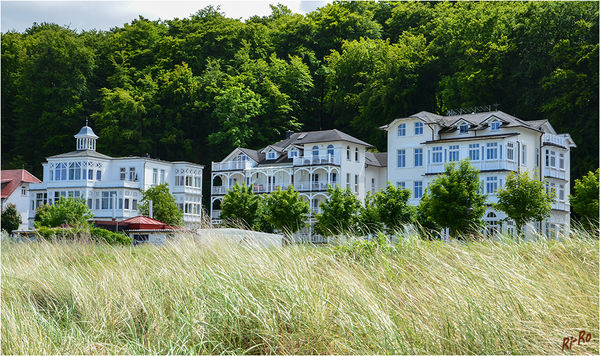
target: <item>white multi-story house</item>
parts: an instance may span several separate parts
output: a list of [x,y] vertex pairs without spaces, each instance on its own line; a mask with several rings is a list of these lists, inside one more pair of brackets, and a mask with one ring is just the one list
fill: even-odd
[[1,177],[1,202],[2,212],[10,204],[14,204],[16,209],[21,216],[21,223],[18,228],[20,230],[27,228],[28,224],[30,200],[29,185],[33,183],[39,183],[40,180],[24,169],[16,169],[14,170],[2,170],[0,175]]
[[314,223],[314,215],[320,212],[319,204],[327,199],[327,186],[339,185],[344,188],[350,188],[362,201],[368,192],[374,192],[386,185],[386,175],[387,153],[373,153],[366,150],[372,145],[335,129],[318,131],[287,133],[285,139],[258,150],[243,148],[237,148],[221,161],[212,163],[211,184],[211,219],[213,223],[220,223],[220,204],[225,194],[235,183],[252,185],[255,193],[269,193],[280,188],[285,189],[291,184],[310,205],[312,211],[309,224]]
[[[411,202],[414,206],[418,204],[429,182],[444,171],[446,163],[468,158],[473,166],[480,171],[481,184],[490,204],[497,202],[496,191],[502,186],[510,172],[527,171],[540,179],[546,179],[547,188],[555,191],[557,201],[552,204],[552,213],[545,221],[529,224],[527,232],[539,231],[545,234],[554,235],[569,228],[570,222],[569,187],[570,175],[570,150],[575,145],[569,134],[557,134],[547,120],[525,121],[500,111],[485,112],[451,116],[442,116],[423,111],[405,118],[399,118],[381,128],[387,131],[388,139],[388,180],[394,184],[404,187],[412,191]],[[497,211],[490,205],[484,216],[490,233],[501,230],[505,232],[514,231],[513,222],[500,223],[506,216],[501,211]]]
[[96,142],[98,138],[90,127],[84,126],[76,136],[76,151],[47,157],[47,162],[43,164],[43,182],[36,184],[31,184],[29,226],[32,227],[36,209],[42,204],[51,204],[63,197],[84,198],[95,217],[101,219],[106,218],[125,219],[139,215],[137,208],[142,198],[142,191],[159,184],[168,183],[169,188],[177,203],[179,209],[184,212],[183,217],[186,227],[201,222],[202,178],[203,166],[188,162],[171,162],[145,157],[112,157],[96,152]]

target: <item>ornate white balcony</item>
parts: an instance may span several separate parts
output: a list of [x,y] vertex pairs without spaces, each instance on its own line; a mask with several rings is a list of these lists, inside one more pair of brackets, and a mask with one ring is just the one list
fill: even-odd
[[558,178],[559,179],[566,180],[566,172],[567,171],[556,168],[548,167],[544,167],[543,172],[544,177]]
[[558,146],[566,148],[568,147],[567,142],[565,137],[560,135],[556,135],[545,133],[544,133],[542,137],[542,142],[545,143],[553,144]]
[[322,156],[314,156],[294,157],[293,162],[293,166],[300,166],[321,165],[341,165],[341,159],[339,155],[324,155]]
[[213,172],[218,171],[227,171],[242,170],[251,168],[251,162],[249,161],[232,161],[228,162],[212,162],[212,170]]

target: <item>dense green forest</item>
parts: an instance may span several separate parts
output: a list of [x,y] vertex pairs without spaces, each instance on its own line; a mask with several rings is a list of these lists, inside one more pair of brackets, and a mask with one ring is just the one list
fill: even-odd
[[45,157],[75,149],[74,135],[87,119],[100,138],[97,151],[110,155],[145,155],[168,160],[186,160],[208,165],[238,146],[256,148],[284,137],[285,130],[308,130],[337,128],[375,145],[380,150],[386,150],[385,133],[376,128],[396,118],[425,110],[440,113],[463,106],[499,104],[499,109],[525,120],[548,119],[559,133],[570,132],[578,147],[572,151],[572,174],[575,179],[598,167],[598,2],[335,2],[305,15],[295,14],[283,5],[272,6],[272,15],[244,20],[226,18],[217,8],[207,7],[184,19],[153,21],[141,18],[109,31],[76,31],[53,24],[35,24],[23,33],[11,32],[1,34],[2,93],[2,169],[25,167],[39,176]]

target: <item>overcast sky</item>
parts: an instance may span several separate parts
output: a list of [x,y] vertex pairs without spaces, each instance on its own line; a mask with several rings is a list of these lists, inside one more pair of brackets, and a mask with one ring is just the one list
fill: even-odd
[[265,1],[247,0],[195,1],[151,1],[145,0],[123,1],[8,1],[2,0],[0,4],[1,8],[1,32],[15,30],[21,32],[30,27],[35,22],[50,22],[64,25],[76,30],[87,30],[94,29],[107,30],[113,27],[120,26],[136,18],[140,15],[153,20],[158,19],[167,19],[188,17],[197,11],[209,5],[219,5],[227,17],[236,18],[247,18],[254,15],[264,16],[271,13],[269,4],[283,3],[296,13],[306,13],[323,6],[330,1],[317,1],[313,0],[303,1],[279,0]]

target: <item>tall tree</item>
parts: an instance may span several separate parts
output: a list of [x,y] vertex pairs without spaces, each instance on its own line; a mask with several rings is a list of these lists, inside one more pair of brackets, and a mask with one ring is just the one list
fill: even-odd
[[156,185],[142,192],[142,200],[138,207],[138,209],[141,215],[149,216],[150,212],[150,203],[152,203],[152,217],[157,220],[169,225],[176,227],[180,227],[183,226],[183,212],[178,209],[175,199],[171,194],[168,187],[168,184],[164,184]]
[[338,235],[355,231],[357,228],[356,224],[358,221],[360,209],[361,207],[357,197],[349,188],[343,189],[338,185],[334,187],[327,187],[328,199],[320,205],[322,212],[316,216],[315,230],[320,234],[325,236]]
[[257,220],[259,211],[260,197],[254,194],[252,190],[252,185],[248,186],[244,184],[240,185],[237,182],[227,193],[224,197],[221,206],[221,218],[225,223],[227,225],[242,226],[249,229],[253,228]]
[[599,198],[600,192],[599,188],[600,170],[598,169],[594,172],[588,172],[588,174],[581,179],[575,179],[574,192],[570,197],[570,202],[574,211],[587,226],[591,227],[598,228],[599,210]]
[[265,207],[263,214],[265,214],[265,218],[272,226],[285,234],[289,239],[293,233],[298,231],[305,226],[308,215],[310,209],[307,201],[301,198],[297,191],[291,185],[286,189],[273,192],[267,196],[262,203]]
[[527,171],[522,173],[512,173],[507,177],[503,188],[499,189],[496,193],[499,202],[495,206],[515,222],[518,236],[523,236],[523,228],[526,223],[530,221],[541,221],[547,217],[551,211],[551,204],[554,199],[553,192],[546,192],[544,182],[529,176]]
[[486,198],[480,191],[479,171],[472,167],[468,160],[462,160],[457,164],[453,162],[446,165],[445,172],[432,181],[427,188],[421,200],[419,208],[436,223],[440,226],[449,228],[451,235],[462,239],[462,234],[476,230],[482,223],[482,218],[486,208],[485,204]]

